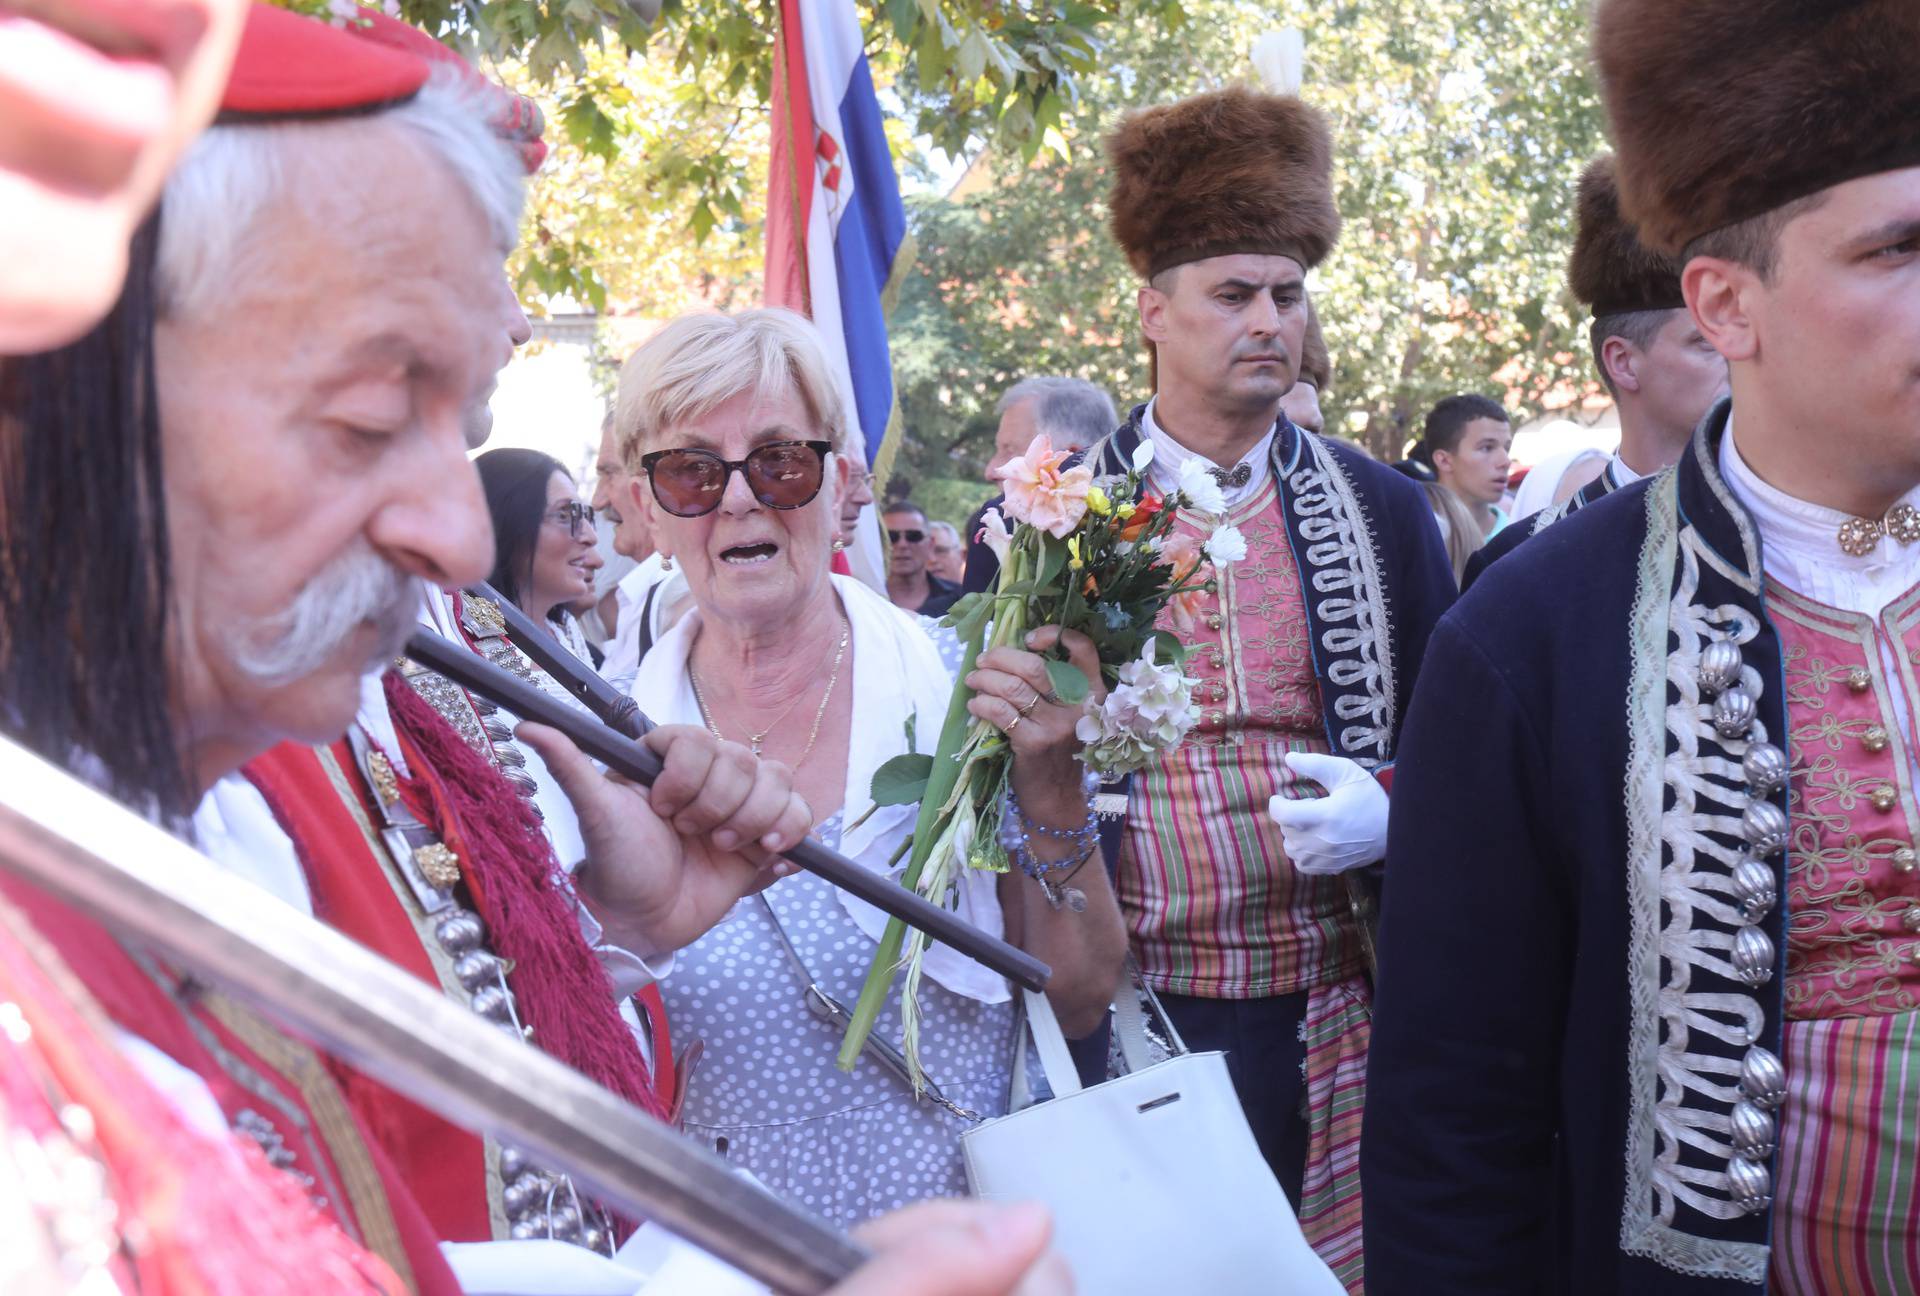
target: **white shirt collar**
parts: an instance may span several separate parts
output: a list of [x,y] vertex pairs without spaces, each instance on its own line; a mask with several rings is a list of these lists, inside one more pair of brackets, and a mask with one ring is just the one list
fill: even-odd
[[[1157,423],[1154,415],[1157,395],[1147,403],[1141,419],[1142,431],[1154,446],[1155,457],[1149,469],[1150,484],[1162,495],[1171,493],[1177,486],[1182,465],[1190,458],[1204,458],[1183,445]],[[1233,465],[1214,465],[1230,471],[1244,462],[1250,469],[1247,484],[1237,488],[1222,487],[1228,511],[1254,496],[1265,483],[1270,470],[1271,448],[1277,425]]]
[[[1873,615],[1920,581],[1920,545],[1905,545],[1885,535],[1867,555],[1851,556],[1839,547],[1838,532],[1850,515],[1797,498],[1763,481],[1738,453],[1731,414],[1717,454],[1719,471],[1738,501],[1746,508],[1760,534],[1764,572],[1796,592],[1838,609]],[[1903,500],[1920,507],[1919,486]]]
[[1624,462],[1620,455],[1616,452],[1609,460],[1605,470],[1614,489],[1620,489],[1640,479],[1643,475],[1634,470]]

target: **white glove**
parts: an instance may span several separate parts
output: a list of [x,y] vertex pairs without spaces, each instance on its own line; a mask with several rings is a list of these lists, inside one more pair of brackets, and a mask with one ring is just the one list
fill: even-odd
[[1349,758],[1311,753],[1290,753],[1284,758],[1288,769],[1299,778],[1321,784],[1327,795],[1303,800],[1275,794],[1268,803],[1269,815],[1280,826],[1287,855],[1299,873],[1328,876],[1375,863],[1385,856],[1389,805],[1388,793],[1365,768]]

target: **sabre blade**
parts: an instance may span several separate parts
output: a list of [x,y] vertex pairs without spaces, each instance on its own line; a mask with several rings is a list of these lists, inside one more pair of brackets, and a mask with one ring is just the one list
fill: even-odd
[[760,1188],[627,1102],[257,887],[232,878],[186,844],[12,742],[0,738],[0,866],[182,968],[205,978],[387,1086],[468,1130],[506,1139],[526,1149],[541,1165],[567,1174],[608,1206],[665,1226],[779,1292],[813,1296],[849,1275],[867,1254],[834,1228]]

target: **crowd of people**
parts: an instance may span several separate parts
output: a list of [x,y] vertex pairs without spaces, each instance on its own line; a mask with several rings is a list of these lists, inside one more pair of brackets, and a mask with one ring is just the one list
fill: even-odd
[[[1622,431],[1611,458],[1544,464],[1513,494],[1510,414],[1486,393],[1438,401],[1408,461],[1385,466],[1320,426],[1334,371],[1307,282],[1340,238],[1328,120],[1301,98],[1235,86],[1129,112],[1108,136],[1110,229],[1134,270],[1153,380],[1122,406],[1078,378],[1032,376],[1005,391],[986,488],[1040,436],[1148,510],[1204,475],[1219,507],[1177,509],[1167,543],[1200,549],[1224,524],[1245,544],[1161,615],[1185,646],[1193,728],[1130,776],[1091,773],[1073,671],[1096,703],[1112,682],[1087,635],[1047,625],[971,658],[945,613],[998,581],[991,498],[959,529],[876,489],[825,347],[807,319],[773,308],[670,321],[625,360],[589,484],[536,451],[484,449],[494,376],[531,331],[506,277],[526,181],[544,159],[540,113],[417,30],[371,10],[331,23],[240,0],[193,0],[169,36],[134,9],[0,19],[0,36],[87,70],[67,84],[0,57],[0,728],[200,849],[229,879],[347,935],[528,1047],[541,1049],[872,1249],[836,1296],[1051,1296],[1074,1289],[1049,1221],[1075,1203],[971,1202],[962,1134],[1008,1112],[1028,1068],[1017,993],[1002,976],[943,944],[926,951],[911,1021],[893,997],[851,1070],[835,1057],[888,916],[784,857],[808,838],[883,876],[895,870],[920,809],[875,793],[883,765],[935,751],[956,682],[1011,756],[1007,803],[1033,870],[961,870],[957,913],[1051,968],[1045,999],[1088,1086],[1110,1075],[1109,1023],[1148,995],[1190,1050],[1224,1053],[1239,1113],[1330,1281],[1352,1293],[1891,1296],[1920,1291],[1920,1210],[1908,1081],[1920,1059],[1920,257],[1920,15],[1904,0],[1598,0],[1592,47],[1614,145],[1578,178],[1568,277]],[[607,1208],[560,1168],[399,1093],[243,1000],[10,874],[0,861],[0,1279],[5,1291],[715,1293],[760,1290],[702,1249]],[[553,636],[646,717],[661,775],[643,788],[400,649],[423,628],[579,707],[512,629],[503,605]],[[135,129],[82,96],[148,95],[158,78],[168,110]],[[888,567],[871,586],[847,562],[863,526],[884,532]]]

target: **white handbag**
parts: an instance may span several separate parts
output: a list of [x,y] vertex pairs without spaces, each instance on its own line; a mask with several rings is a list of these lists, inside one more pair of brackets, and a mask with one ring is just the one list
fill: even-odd
[[1114,1003],[1114,1027],[1128,1075],[1083,1089],[1054,1014],[1043,995],[1025,992],[1025,1018],[1053,1099],[1033,1105],[1025,1079],[1025,1038],[1017,1040],[1011,1113],[961,1134],[961,1146],[972,1190],[982,1200],[1040,1200],[1054,1212],[1056,1249],[1070,1262],[1082,1296],[1344,1296],[1343,1286],[1307,1244],[1290,1204],[1258,1149],[1220,1052],[1189,1053],[1157,1001],[1153,1002],[1173,1055],[1153,1063],[1138,997],[1129,978]]

